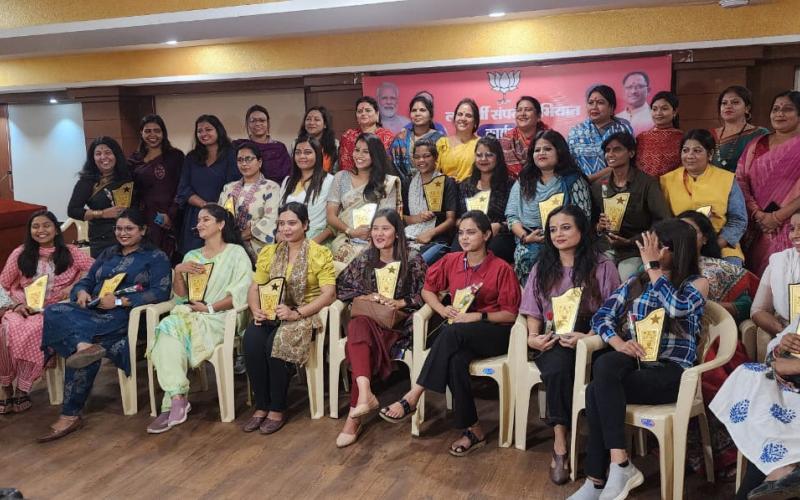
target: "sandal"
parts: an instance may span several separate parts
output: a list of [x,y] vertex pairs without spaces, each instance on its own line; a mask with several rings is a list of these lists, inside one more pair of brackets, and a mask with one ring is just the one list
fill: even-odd
[[473,451],[486,445],[486,437],[479,439],[471,430],[467,429],[463,431],[462,435],[468,438],[471,444],[467,447],[460,445],[454,448],[451,445],[449,451],[452,456],[463,457],[469,454]]
[[403,414],[399,417],[395,417],[388,415],[389,406],[382,408],[379,413],[380,417],[386,421],[395,424],[400,423],[406,419],[409,416],[416,411],[416,407],[412,408],[406,399],[402,398],[397,402],[402,406],[403,410]]
[[0,400],[0,415],[9,414],[13,412],[13,397],[8,399],[4,399]]
[[28,410],[32,407],[32,403],[30,398],[28,394],[24,394],[26,395],[19,396],[13,399],[13,412],[20,413]]

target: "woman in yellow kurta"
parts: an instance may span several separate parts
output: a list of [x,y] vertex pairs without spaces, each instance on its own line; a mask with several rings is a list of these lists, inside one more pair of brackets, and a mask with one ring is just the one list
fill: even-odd
[[662,192],[674,216],[686,210],[696,210],[706,214],[710,219],[718,235],[718,241],[724,259],[742,267],[744,256],[739,245],[747,226],[747,216],[744,198],[733,173],[714,166],[709,163],[716,147],[712,134],[705,129],[694,129],[686,133],[681,142],[681,158],[682,166],[662,176],[660,180]]
[[[335,277],[332,254],[327,248],[306,237],[309,223],[308,211],[305,205],[297,202],[290,202],[279,209],[278,222],[281,243],[267,246],[260,252],[248,299],[254,322],[248,326],[243,339],[247,372],[252,386],[255,403],[255,412],[242,429],[247,432],[258,430],[263,434],[271,434],[280,429],[286,421],[287,395],[291,365],[295,363],[303,365],[307,361],[313,332],[323,328],[317,312],[335,300]],[[270,320],[261,308],[258,287],[275,278],[284,278],[283,298],[276,307],[274,320]]]
[[442,137],[435,143],[439,154],[438,166],[440,171],[447,176],[452,177],[457,181],[461,181],[470,176],[475,159],[475,149],[478,138],[475,133],[480,123],[479,109],[474,99],[466,98],[460,101],[456,107],[453,118],[456,131],[455,135]]
[[[176,266],[173,282],[173,291],[179,303],[157,327],[153,344],[149,346],[147,355],[156,367],[158,382],[164,392],[160,415],[147,427],[149,433],[162,433],[184,422],[191,408],[187,398],[189,386],[186,369],[196,367],[210,358],[215,348],[223,342],[225,314],[228,310],[241,307],[247,303],[247,292],[250,282],[251,262],[242,245],[241,237],[232,216],[228,211],[216,204],[207,204],[199,211],[197,226],[198,233],[204,244],[201,248],[190,251],[185,256],[182,263]],[[207,273],[206,264],[213,264],[202,301],[187,301],[188,291],[187,276]]]

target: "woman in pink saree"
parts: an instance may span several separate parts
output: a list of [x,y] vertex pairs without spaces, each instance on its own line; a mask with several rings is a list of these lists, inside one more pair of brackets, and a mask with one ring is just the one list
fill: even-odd
[[773,133],[758,138],[749,143],[739,161],[736,176],[745,198],[750,224],[749,244],[746,249],[746,266],[760,277],[766,267],[770,255],[790,247],[788,222],[791,215],[800,208],[800,91],[787,91],[777,95],[773,100],[770,117]]

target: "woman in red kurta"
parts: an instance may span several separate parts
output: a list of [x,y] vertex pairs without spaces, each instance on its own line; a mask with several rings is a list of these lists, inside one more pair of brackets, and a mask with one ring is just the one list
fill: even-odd
[[[65,245],[56,217],[50,212],[42,210],[34,213],[29,220],[25,243],[14,250],[7,260],[0,276],[0,284],[8,293],[14,304],[3,316],[0,326],[0,405],[0,414],[25,411],[32,406],[28,394],[33,384],[41,375],[43,368],[43,352],[41,348],[43,317],[40,310],[34,310],[26,304],[25,288],[42,276],[48,276],[43,307],[67,299],[72,286],[90,269],[93,259],[73,245]],[[12,394],[10,388],[16,379],[16,391]]]
[[678,111],[679,101],[677,96],[671,92],[663,91],[656,93],[651,102],[651,114],[655,126],[650,130],[641,133],[636,137],[637,145],[637,166],[648,175],[655,177],[659,177],[677,168],[681,163],[680,152],[683,133],[678,127]]
[[[463,456],[486,444],[485,433],[480,426],[471,389],[469,365],[472,360],[507,354],[510,332],[517,315],[521,299],[521,291],[512,267],[506,262],[487,251],[487,244],[492,236],[491,223],[486,215],[479,211],[468,211],[461,218],[458,225],[459,243],[464,251],[448,254],[430,268],[426,276],[422,297],[436,313],[452,322],[443,326],[436,338],[424,363],[418,381],[401,400],[381,410],[380,414],[383,419],[393,423],[399,422],[415,411],[418,400],[426,389],[442,393],[449,388],[453,396],[455,426],[463,431],[461,437],[452,444],[448,452],[455,456]],[[468,290],[475,295],[470,307],[456,308],[460,304],[444,305],[439,299],[439,292],[448,291],[451,298],[457,297],[458,290]]]
[[338,157],[339,157],[339,170],[344,170],[351,171],[354,166],[353,153],[357,138],[363,133],[371,133],[377,135],[381,140],[388,154],[394,136],[391,131],[382,127],[380,121],[377,101],[373,98],[369,96],[363,96],[356,100],[356,118],[358,126],[347,130],[343,134],[340,141]]

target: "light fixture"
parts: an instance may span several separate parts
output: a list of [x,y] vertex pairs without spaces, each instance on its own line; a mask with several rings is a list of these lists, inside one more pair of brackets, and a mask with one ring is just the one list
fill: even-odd
[[54,98],[50,98],[49,101],[50,104],[57,104],[58,102],[58,100]]
[[497,12],[493,12],[489,13],[489,17],[496,18],[503,17],[507,14],[505,12],[499,11],[495,11]]
[[167,45],[177,45],[178,41],[176,40],[169,40],[164,43]]

